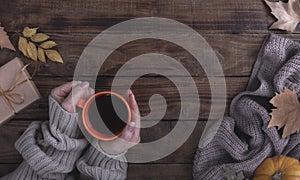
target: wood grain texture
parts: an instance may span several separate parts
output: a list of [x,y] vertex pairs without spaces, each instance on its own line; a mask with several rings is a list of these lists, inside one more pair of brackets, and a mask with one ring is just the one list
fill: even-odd
[[129,164],[128,173],[128,179],[138,180],[142,179],[165,180],[172,180],[176,179],[185,180],[192,180],[193,178],[192,174],[193,166],[192,164],[142,164],[144,165],[136,164]]
[[267,12],[270,11],[265,5],[263,1],[226,0],[210,1],[195,1],[167,0],[163,1],[157,0],[121,0],[111,1],[101,0],[97,1],[89,0],[81,0],[69,1],[59,0],[50,2],[45,0],[32,0],[22,1],[12,0],[1,3],[0,12],[0,17],[6,17],[1,19],[9,31],[20,31],[23,25],[31,25],[38,26],[49,32],[98,32],[125,20],[138,17],[161,17],[173,19],[188,25],[195,29],[201,33],[231,33],[235,34],[244,33],[263,33],[268,32],[267,28],[275,19]]
[[[249,76],[251,72],[253,63],[254,63],[262,43],[266,35],[246,34],[248,35],[208,34],[204,34],[203,36],[215,52],[218,58],[225,76]],[[204,77],[206,74],[201,66],[197,61],[187,50],[172,43],[166,41],[151,39],[143,39],[128,43],[115,50],[105,61],[100,70],[98,75],[115,76],[119,69],[127,62],[137,56],[148,53],[157,53],[166,55],[171,57],[178,61],[192,76]],[[65,63],[61,64],[50,62],[46,64],[42,63],[38,74],[46,76],[73,76],[74,70],[82,52],[88,44],[98,34],[56,34],[48,34],[59,44],[58,48],[64,59]],[[11,52],[4,51],[0,53],[1,65],[8,61],[13,56]],[[162,67],[156,64],[157,69],[161,72],[174,76],[172,65],[166,67]],[[18,35],[12,33],[11,38],[15,47],[17,47]],[[141,65],[137,64],[135,70],[141,72],[146,72],[147,68],[142,68]],[[99,46],[99,49],[107,49],[106,45],[111,43],[110,42],[106,42]],[[26,62],[32,62],[19,54],[18,55]],[[192,48],[198,51],[199,47],[196,46]],[[89,63],[99,64],[90,60]],[[134,71],[134,69],[128,69],[130,75],[130,71]],[[221,74],[215,74],[215,76],[221,76]],[[183,76],[180,74],[176,74],[176,76]],[[89,69],[85,69],[88,73]]]
[[[163,96],[167,103],[167,111],[163,119],[168,120],[174,120],[178,119],[180,110],[182,107],[185,113],[192,112],[196,110],[193,102],[189,102],[189,106],[181,107],[181,96],[182,97],[186,98],[188,101],[194,99],[196,94],[193,92],[192,88],[186,86],[186,78],[182,77],[177,78],[178,82],[177,86],[172,82],[166,78],[162,77],[143,77],[138,79],[132,84],[131,88],[135,94],[142,116],[144,116],[150,113],[149,100],[152,95],[159,94]],[[48,119],[48,97],[52,89],[65,83],[72,80],[71,78],[54,78],[36,77],[35,82],[42,96],[42,98],[19,113],[15,119],[26,119],[31,120]],[[212,101],[211,98],[211,92],[209,82],[206,78],[195,77],[194,81],[197,87],[199,93],[200,111],[199,119],[207,119],[209,114]],[[227,88],[227,104],[226,113],[227,115],[230,101],[236,95],[245,89],[248,81],[248,77],[226,77]],[[102,77],[97,80],[96,87],[96,91],[106,90],[110,90],[113,78],[109,77]],[[129,86],[128,78],[122,76],[122,84],[119,84],[115,87],[125,94],[126,90],[124,87]],[[164,107],[163,104],[157,103],[160,101],[154,100],[154,105],[152,111],[157,111]],[[216,94],[216,102],[224,102],[220,94]],[[217,88],[222,92],[221,85],[216,84]],[[221,110],[222,106],[217,103],[217,108]],[[182,89],[183,93],[180,95],[178,89]]]
[[[192,164],[129,164],[128,172],[128,176],[127,179],[134,180],[146,179],[161,180],[175,180],[173,179],[189,180],[193,179],[192,176],[192,168],[193,168]],[[0,164],[0,177],[12,171],[17,168],[19,164]]]
[[15,163],[11,164],[7,163],[2,164],[4,163],[0,164],[0,177],[1,177],[15,170],[19,165],[19,163]]
[[[32,121],[14,120],[7,123],[0,127],[0,144],[5,144],[5,146],[1,146],[0,153],[0,164],[7,164],[19,163],[23,160],[21,156],[14,146],[14,142],[18,139]],[[149,163],[168,164],[188,164],[193,162],[194,153],[196,152],[199,141],[205,126],[206,122],[199,121],[196,126],[193,132],[187,141],[178,149],[170,155],[162,159]],[[141,130],[141,135],[142,143],[152,142],[163,137],[169,133],[173,129],[177,122],[169,121],[161,121],[156,125],[150,128],[145,128]],[[190,121],[185,123],[191,123]]]
[[[278,33],[285,37],[300,39],[300,34],[296,32],[292,34],[286,34],[282,31],[269,31],[268,28],[275,20],[269,9],[262,0],[247,1],[243,0],[202,0],[198,1],[166,0],[79,0],[66,1],[62,0],[51,1],[43,0],[0,0],[0,21],[8,33],[16,48],[18,36],[25,26],[40,27],[40,31],[49,34],[53,40],[59,44],[58,49],[64,58],[65,64],[51,63],[41,64],[38,75],[35,80],[43,98],[30,106],[17,115],[15,119],[0,127],[0,176],[10,172],[18,166],[22,159],[14,147],[14,143],[26,128],[32,120],[48,120],[48,108],[47,97],[52,89],[72,79],[75,67],[82,52],[92,39],[104,30],[114,25],[127,20],[140,17],[160,17],[173,19],[185,24],[192,28],[203,36],[217,54],[225,75],[227,84],[227,115],[230,102],[234,96],[245,89],[254,63],[263,41],[269,32]],[[191,54],[181,47],[166,41],[150,39],[142,39],[125,44],[114,51],[107,59],[99,72],[102,77],[97,80],[96,90],[105,90],[109,89],[114,76],[123,65],[134,57],[147,53],[160,53],[172,57],[182,64],[194,78],[199,94],[201,105],[199,120],[193,133],[187,142],[170,156],[152,163],[142,164],[129,164],[128,179],[192,179],[192,165],[193,157],[210,110],[211,96],[208,80],[204,71]],[[131,88],[135,93],[143,116],[150,112],[149,99],[154,94],[161,94],[168,103],[167,112],[160,123],[150,128],[142,130],[142,140],[146,142],[154,140],[167,134],[176,124],[180,108],[180,99],[178,90],[171,81],[156,74],[149,74],[135,81]],[[19,56],[26,63],[31,62],[19,53],[15,53],[6,49],[0,49],[0,65],[4,64],[14,57]],[[180,78],[180,87],[186,88],[182,96],[188,99],[195,98],[190,88],[184,86],[185,77],[177,74]],[[162,71],[173,77],[172,67],[157,67]],[[125,87],[128,82],[128,77],[122,77],[123,81],[118,87]],[[195,110],[192,103],[189,107],[182,107],[187,112]],[[112,42],[105,42],[98,48],[106,48]],[[130,71],[144,72],[142,68],[130,69]],[[161,30],[168,32],[173,30],[171,26]],[[155,111],[161,108],[160,103],[151,110]],[[177,38],[183,38],[186,34],[179,34]],[[150,25],[146,21],[144,25]],[[216,77],[221,75],[215,73]]]
[[[219,60],[220,64],[225,76],[250,76],[252,68],[264,40],[268,36],[265,34],[245,34],[241,35],[231,34],[203,34],[203,36],[215,52]],[[125,44],[117,49],[106,59],[99,72],[99,75],[108,76],[115,76],[119,69],[127,62],[133,58],[146,53],[157,53],[166,55],[175,59],[189,72],[191,76],[205,77],[206,75],[202,67],[192,55],[187,50],[172,43],[166,41],[151,39],[142,39]],[[76,65],[84,49],[97,34],[60,34],[54,33],[56,34],[48,34],[59,44],[58,48],[64,59],[65,63],[61,64],[49,62],[47,64],[41,63],[38,75],[49,76],[73,76]],[[10,51],[0,51],[0,65],[2,65],[15,55]],[[172,65],[165,67],[154,64],[157,68],[157,70],[171,76],[174,76],[174,70]],[[143,72],[147,70],[146,67],[142,68],[141,65],[137,64],[135,69],[128,69],[128,75],[132,74],[131,71],[136,71]],[[11,38],[15,47],[17,47],[18,35],[12,33]],[[300,34],[292,34],[288,35],[281,35],[285,37],[295,39],[300,39]],[[109,42],[106,42],[99,46],[99,49],[106,49]],[[28,60],[19,54],[16,55],[19,56],[27,63],[33,61]],[[91,60],[87,63],[94,63],[97,65],[98,63]],[[215,74],[215,76],[221,76],[221,74]],[[197,51],[199,48],[195,46],[194,47]],[[183,76],[180,74],[176,74],[176,76]],[[85,70],[89,73],[89,68]]]

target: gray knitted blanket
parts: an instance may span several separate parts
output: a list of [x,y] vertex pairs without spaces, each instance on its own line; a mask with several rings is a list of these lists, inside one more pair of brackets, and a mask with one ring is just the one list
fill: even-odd
[[235,97],[231,104],[229,117],[224,118],[216,134],[210,143],[206,146],[197,150],[194,163],[194,179],[224,179],[223,173],[226,168],[234,169],[237,172],[242,172],[246,178],[251,178],[255,170],[265,158],[281,154],[300,159],[300,133],[292,135],[285,139],[281,139],[281,131],[278,132],[275,127],[267,129],[267,125],[271,118],[269,114],[273,106],[268,102],[275,94],[275,92],[281,92],[285,86],[291,89],[296,89],[299,98],[300,92],[300,43],[298,42],[271,34],[266,39],[259,54],[246,90]]

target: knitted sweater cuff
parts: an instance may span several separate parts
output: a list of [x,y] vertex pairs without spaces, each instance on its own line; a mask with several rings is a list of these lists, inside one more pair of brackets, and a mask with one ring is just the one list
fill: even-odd
[[[111,156],[109,157],[97,149],[92,146],[90,146],[86,153],[87,154],[88,154],[87,162],[90,162],[91,165],[101,167],[106,167],[109,169],[118,169],[123,170],[127,168],[127,165],[126,160],[124,155],[115,156]],[[108,165],[110,166],[104,166],[109,164],[107,164],[108,161],[112,162]]]
[[[16,149],[21,153],[24,160],[24,166],[15,172],[16,176],[23,177],[23,179],[65,179],[68,173],[72,172],[76,161],[80,156],[82,152],[87,146],[87,140],[79,138],[80,132],[77,122],[78,117],[77,113],[70,113],[66,111],[51,97],[49,97],[49,114],[50,120],[42,122],[32,122],[31,124],[22,135],[15,144]],[[21,179],[19,178],[10,178],[13,179]]]
[[127,150],[124,151],[118,154],[110,154],[106,152],[105,151],[101,146],[100,143],[97,143],[97,150],[103,154],[104,155],[110,158],[116,159],[121,157],[125,156],[125,155],[127,152]]
[[127,167],[128,167],[125,156],[121,156],[113,158],[107,156],[102,153],[92,146],[90,146],[85,153],[83,157],[78,160],[77,165],[78,170],[84,175],[90,177],[101,179],[125,179],[127,175]]
[[49,125],[55,129],[68,136],[71,138],[78,138],[82,137],[82,135],[77,123],[78,117],[78,113],[71,113],[63,109],[59,103],[53,98],[50,95],[49,97]]

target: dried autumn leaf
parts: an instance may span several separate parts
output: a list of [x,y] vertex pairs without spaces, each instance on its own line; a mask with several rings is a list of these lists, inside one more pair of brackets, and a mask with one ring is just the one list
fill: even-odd
[[35,35],[31,37],[31,40],[34,42],[42,42],[50,38],[49,36],[43,33],[37,33],[39,34],[35,34]]
[[25,27],[23,31],[23,36],[26,37],[30,38],[31,37],[36,34],[38,28],[33,28]]
[[38,58],[41,62],[46,63],[46,60],[45,53],[43,49],[39,47],[38,50]]
[[63,60],[60,54],[55,50],[45,50],[46,56],[51,60],[55,62],[63,63]]
[[272,116],[270,123],[269,121],[269,123],[268,128],[276,126],[278,126],[278,130],[284,126],[284,130],[282,136],[284,138],[300,130],[300,104],[298,100],[297,95],[295,90],[292,91],[285,87],[283,91],[284,92],[282,92],[278,94],[270,100],[270,103],[274,105],[278,109],[272,109],[271,117]]
[[37,50],[36,45],[31,42],[29,42],[27,48],[27,52],[29,57],[33,60],[37,61]]
[[12,50],[16,50],[15,49],[12,44],[7,35],[7,33],[4,29],[4,28],[0,26],[0,47],[3,48],[7,48]]
[[40,46],[45,49],[49,49],[55,47],[57,44],[53,41],[47,41],[43,43],[40,45]]
[[271,13],[279,20],[277,21],[271,25],[270,29],[280,29],[289,31],[294,32],[297,26],[300,21],[300,7],[299,0],[289,0],[288,3],[285,3],[281,1],[277,2],[271,2],[267,0],[265,0],[266,4],[271,8],[272,12]]
[[19,50],[27,57],[29,57],[27,52],[28,42],[26,38],[22,37],[19,38],[18,46]]

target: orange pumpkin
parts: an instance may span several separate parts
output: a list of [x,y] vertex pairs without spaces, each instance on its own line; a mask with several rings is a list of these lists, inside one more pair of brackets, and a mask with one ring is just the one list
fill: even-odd
[[289,157],[283,155],[279,155],[271,158],[268,158],[262,162],[262,163],[255,171],[253,179],[256,180],[300,180],[300,165],[299,160]]

